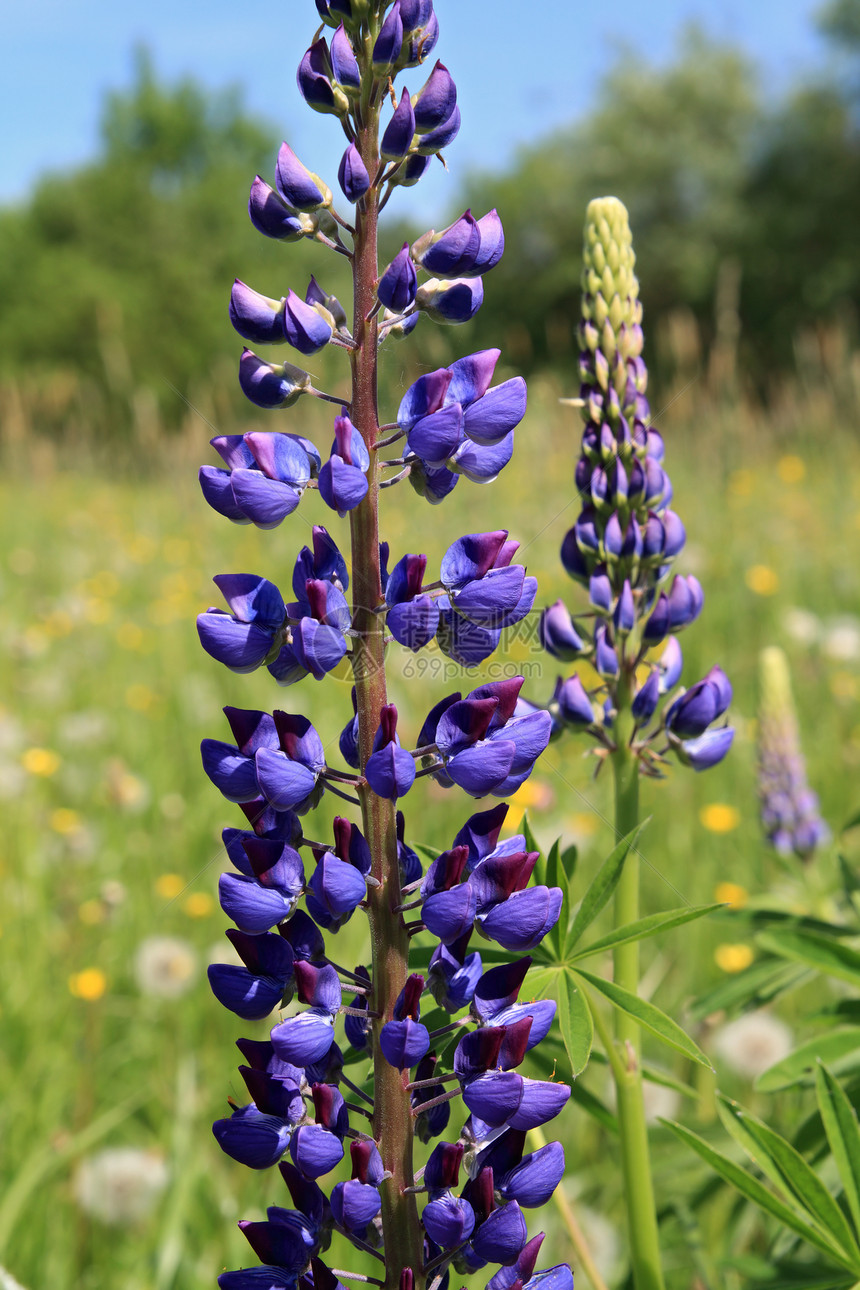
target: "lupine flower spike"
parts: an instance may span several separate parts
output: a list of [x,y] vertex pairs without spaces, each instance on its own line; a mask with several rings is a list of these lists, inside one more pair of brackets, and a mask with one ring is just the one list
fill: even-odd
[[[418,496],[439,504],[461,480],[489,483],[509,462],[527,398],[521,377],[497,377],[498,349],[470,354],[423,376],[392,401],[384,432],[376,419],[378,346],[410,332],[422,317],[454,325],[473,316],[483,300],[483,280],[504,253],[504,233],[497,212],[465,213],[441,233],[431,230],[380,267],[375,254],[378,213],[403,185],[413,185],[461,128],[456,86],[447,66],[437,61],[417,92],[394,83],[427,60],[439,36],[432,0],[315,0],[321,27],[298,67],[298,88],[310,108],[336,118],[348,141],[333,186],[284,142],[269,179],[253,179],[248,211],[255,231],[287,245],[304,237],[350,261],[356,310],[354,322],[315,277],[270,297],[237,280],[230,295],[229,322],[248,345],[288,345],[297,364],[241,353],[239,383],[249,401],[273,415],[272,428],[212,440],[221,462],[202,467],[199,480],[208,505],[231,522],[271,529],[287,521],[313,488],[333,514],[274,581],[259,573],[219,573],[214,580],[224,602],[201,612],[196,625],[206,654],[237,674],[266,668],[275,683],[305,697],[334,670],[353,669],[352,710],[344,713],[338,758],[297,703],[273,700],[269,711],[225,707],[228,729],[202,743],[204,772],[244,817],[222,833],[229,867],[218,883],[236,963],[212,965],[208,979],[217,1000],[244,1022],[269,1021],[269,1038],[238,1038],[245,1097],[232,1100],[212,1131],[223,1152],[251,1169],[277,1171],[266,1216],[238,1224],[257,1263],[219,1276],[221,1290],[340,1290],[357,1280],[399,1290],[444,1290],[453,1267],[463,1277],[480,1270],[493,1290],[573,1289],[568,1266],[536,1267],[542,1237],[528,1238],[526,1213],[545,1203],[562,1177],[565,1156],[558,1141],[529,1152],[525,1135],[554,1119],[569,1100],[568,1085],[524,1074],[523,1062],[553,1025],[555,1003],[531,998],[525,982],[530,955],[560,918],[561,889],[530,881],[537,857],[521,834],[499,841],[509,796],[526,780],[549,740],[553,717],[520,702],[521,677],[449,694],[416,722],[387,700],[385,648],[419,651],[432,642],[460,665],[479,663],[497,648],[504,630],[531,612],[537,589],[506,529],[451,535],[437,572],[414,551],[390,553],[379,533],[378,490],[408,478]],[[465,821],[442,853],[424,866],[400,806],[426,776],[463,795]],[[319,392],[301,363],[329,344],[350,351],[352,387]],[[334,403],[330,437],[316,444],[280,419],[306,397]],[[346,965],[331,943],[344,924],[368,918],[368,961]],[[329,1266],[327,1251],[335,1232],[375,1262],[377,1278]],[[308,822],[324,795],[337,797],[340,814],[328,829]],[[484,966],[480,947],[490,945],[497,966]]]
[[758,780],[762,826],[768,840],[781,855],[793,854],[807,862],[816,850],[829,836],[828,827],[820,815],[818,797],[809,787],[792,694],[788,661],[783,651],[776,646],[761,650],[759,661],[760,695],[758,737]]

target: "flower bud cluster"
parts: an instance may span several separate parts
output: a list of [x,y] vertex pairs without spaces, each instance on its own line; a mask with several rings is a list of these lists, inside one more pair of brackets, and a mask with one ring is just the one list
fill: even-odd
[[760,694],[758,737],[758,783],[762,825],[769,841],[781,855],[793,854],[805,861],[810,859],[816,848],[829,838],[829,829],[820,814],[818,797],[809,787],[792,696],[788,661],[783,651],[775,646],[761,651],[759,668]]
[[674,573],[673,566],[686,541],[684,524],[671,507],[673,489],[665,469],[663,439],[651,423],[643,352],[642,311],[626,209],[616,198],[592,200],[586,214],[582,277],[583,296],[580,329],[580,396],[575,400],[585,423],[574,479],[583,508],[561,545],[561,560],[569,575],[587,589],[589,604],[582,618],[574,620],[561,599],[542,613],[540,633],[545,650],[563,662],[588,658],[601,682],[590,694],[577,674],[559,682],[549,708],[557,725],[588,731],[606,748],[612,749],[613,720],[620,707],[632,707],[637,737],[635,748],[643,773],[657,775],[668,750],[698,771],[721,761],[731,744],[734,732],[727,726],[712,728],[731,703],[731,686],[720,668],[714,668],[700,683],[660,704],[681,678],[682,658],[676,635],[698,618],[705,598],[696,577]]
[[[377,343],[411,330],[422,313],[441,322],[465,321],[482,303],[482,278],[500,259],[505,241],[497,213],[471,214],[406,246],[382,272],[368,254],[378,213],[398,186],[415,183],[460,128],[456,86],[439,61],[417,93],[394,91],[395,77],[427,59],[439,35],[432,0],[315,0],[322,28],[298,67],[298,87],[311,108],[336,117],[348,139],[337,177],[351,214],[338,214],[331,187],[283,144],[272,187],[258,176],[250,187],[249,216],[258,232],[287,244],[303,237],[349,259],[361,315],[352,332],[343,306],[312,277],[306,289],[273,299],[236,280],[228,307],[231,324],[250,345],[287,344],[305,356],[332,344],[352,354],[353,398],[316,391],[306,370],[243,351],[240,387],[255,406],[280,411],[312,396],[337,405],[328,456],[302,434],[254,431],[212,439],[223,465],[202,467],[200,483],[208,505],[229,520],[274,529],[313,488],[338,517],[351,516],[351,569],[333,536],[319,524],[292,564],[291,594],[260,574],[220,574],[214,580],[227,605],[201,612],[197,624],[203,650],[237,674],[265,668],[282,687],[351,666],[353,710],[338,741],[345,767],[332,767],[321,736],[308,716],[284,711],[225,707],[231,738],[202,741],[203,770],[244,819],[221,835],[230,866],[218,883],[236,961],[209,967],[210,988],[221,1004],[245,1022],[269,1021],[269,1037],[237,1040],[246,1095],[212,1129],[223,1152],[254,1170],[278,1168],[290,1200],[239,1226],[261,1264],[220,1275],[221,1290],[340,1290],[357,1275],[330,1269],[324,1258],[335,1232],[377,1260],[398,1290],[446,1290],[452,1266],[465,1276],[489,1266],[489,1290],[573,1290],[568,1266],[536,1270],[542,1235],[529,1241],[524,1211],[545,1205],[565,1170],[559,1142],[527,1153],[526,1133],[553,1120],[570,1098],[568,1085],[522,1073],[523,1062],[554,1023],[554,1001],[519,999],[530,958],[560,916],[562,890],[531,881],[537,857],[521,835],[501,837],[508,806],[502,801],[473,814],[425,871],[396,804],[425,776],[474,798],[507,798],[526,780],[550,738],[553,717],[520,699],[521,677],[449,695],[431,709],[413,747],[402,745],[397,708],[385,698],[384,653],[392,645],[418,650],[432,643],[464,666],[482,662],[534,604],[537,583],[515,559],[518,543],[504,530],[467,534],[450,543],[430,581],[425,554],[405,553],[389,566],[389,544],[378,541],[378,489],[408,476],[418,494],[438,503],[464,477],[487,483],[508,463],[527,399],[520,377],[492,384],[500,351],[482,350],[419,378],[402,397],[396,419],[380,428],[375,408]],[[329,956],[330,940],[349,920],[368,916],[373,962],[346,968]],[[305,821],[327,793],[349,804],[329,828],[306,831]],[[413,1169],[412,1138],[431,1145],[448,1129],[457,1098],[465,1105],[450,1141],[436,1142],[422,1173]],[[350,1178],[322,1182],[349,1154]],[[495,965],[485,969],[478,945],[490,941]],[[381,462],[378,451],[398,442],[401,456]],[[394,110],[379,121],[390,94]]]

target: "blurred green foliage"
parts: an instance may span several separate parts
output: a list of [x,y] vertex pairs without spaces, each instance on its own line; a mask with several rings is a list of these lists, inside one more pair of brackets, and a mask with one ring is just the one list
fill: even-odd
[[[761,102],[755,67],[735,48],[712,44],[695,28],[684,34],[674,63],[655,69],[628,52],[608,74],[587,118],[523,150],[507,174],[470,178],[470,201],[477,211],[497,204],[505,223],[509,253],[488,279],[486,305],[470,329],[415,334],[419,360],[438,364],[470,345],[503,344],[509,360],[525,371],[570,364],[570,346],[578,307],[579,231],[586,202],[597,193],[615,193],[631,210],[652,340],[679,305],[695,320],[705,349],[718,333],[720,308],[736,312],[740,324],[739,367],[759,392],[793,364],[798,331],[834,322],[851,335],[860,288],[860,252],[853,232],[860,203],[860,2],[837,0],[825,10],[819,23],[832,48],[832,61],[776,107]],[[148,388],[167,424],[178,424],[183,409],[171,385],[186,393],[211,380],[220,362],[236,362],[238,343],[226,321],[226,296],[234,275],[275,296],[305,282],[320,260],[308,244],[283,248],[250,232],[243,208],[253,172],[270,175],[279,136],[273,128],[251,117],[236,92],[211,93],[188,79],[166,86],[142,49],[131,88],[109,94],[103,109],[101,153],[88,167],[43,178],[26,204],[0,213],[0,381],[29,382],[70,371],[110,408],[107,422],[121,434],[132,424],[128,392]],[[674,376],[671,345],[649,357],[658,381]],[[384,254],[421,229],[390,228]],[[326,288],[344,290],[338,265],[327,265]]]

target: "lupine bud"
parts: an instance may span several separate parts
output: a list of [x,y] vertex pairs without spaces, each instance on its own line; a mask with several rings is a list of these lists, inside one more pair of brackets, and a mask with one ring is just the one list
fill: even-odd
[[457,324],[469,321],[479,310],[483,301],[483,286],[481,278],[466,278],[447,281],[432,278],[419,287],[416,296],[416,306],[438,323]]
[[400,11],[400,0],[396,0],[386,15],[374,45],[372,59],[374,72],[379,76],[389,75],[400,57],[403,41],[404,29]]
[[415,116],[408,91],[404,87],[400,101],[384,131],[380,145],[380,155],[384,160],[399,161],[407,156],[415,133]]
[[338,84],[342,88],[349,94],[357,93],[360,89],[361,84],[360,69],[351,43],[342,22],[331,41],[330,56],[334,77]]
[[249,288],[236,278],[231,294],[229,313],[230,320],[234,328],[243,338],[259,344],[283,343],[285,338],[282,318],[284,302],[265,297]]
[[457,104],[457,93],[456,86],[446,67],[438,60],[430,76],[413,100],[415,129],[420,135],[426,135],[449,120]]
[[297,74],[297,81],[300,92],[310,107],[317,111],[342,116],[349,112],[349,97],[334,80],[334,72],[328,47],[324,38],[319,38],[307,51],[300,63]]
[[366,167],[355,145],[350,143],[341,160],[338,171],[338,180],[342,190],[348,201],[355,204],[367,192],[370,186],[370,178]]
[[419,136],[416,148],[418,154],[428,157],[439,152],[450,144],[459,132],[461,121],[460,108],[455,106],[450,116],[436,128],[424,134]]
[[251,186],[248,209],[251,221],[255,228],[264,235],[278,240],[293,241],[312,234],[315,230],[315,221],[309,214],[301,213],[287,203],[267,184],[257,175]]
[[408,243],[404,243],[403,247],[382,275],[377,286],[377,294],[380,300],[387,308],[396,313],[401,313],[413,303],[417,288],[417,274],[410,257]]
[[282,408],[290,406],[310,388],[311,381],[308,373],[288,363],[267,363],[247,349],[243,353],[240,361],[239,380],[243,392],[250,401],[263,408]]
[[543,648],[554,657],[566,661],[576,658],[583,653],[586,647],[575,629],[573,622],[562,600],[558,600],[552,607],[544,610],[541,616],[539,628],[539,636]]
[[323,348],[331,339],[334,329],[330,322],[320,312],[319,308],[306,303],[294,292],[290,290],[284,304],[283,321],[283,328],[286,340],[303,354],[312,354]]
[[279,150],[276,168],[276,180],[278,191],[285,202],[296,211],[311,212],[331,204],[332,196],[331,191],[317,175],[307,169],[298,159],[290,147],[284,142]]

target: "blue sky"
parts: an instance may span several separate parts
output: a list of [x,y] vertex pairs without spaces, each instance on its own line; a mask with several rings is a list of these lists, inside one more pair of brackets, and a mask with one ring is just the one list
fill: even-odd
[[[248,106],[276,124],[307,164],[333,181],[343,141],[333,120],[304,110],[295,88],[295,68],[316,27],[313,0],[242,0],[125,0],[32,0],[4,7],[4,67],[0,93],[0,203],[23,198],[35,178],[46,170],[67,168],[92,156],[97,147],[100,103],[105,90],[129,84],[132,45],[141,40],[151,48],[159,74],[169,80],[187,71],[214,88],[233,83],[244,87]],[[411,191],[408,200],[431,216],[444,208],[475,165],[504,165],[519,144],[586,112],[601,76],[623,44],[640,51],[646,61],[660,63],[670,59],[684,24],[696,20],[715,38],[740,44],[759,65],[764,94],[779,94],[805,69],[820,61],[823,49],[811,23],[819,0],[619,0],[587,4],[582,0],[435,0],[442,34],[436,51],[457,80],[464,126],[448,157],[450,176],[437,167],[432,180]],[[412,74],[417,89],[423,74]]]

